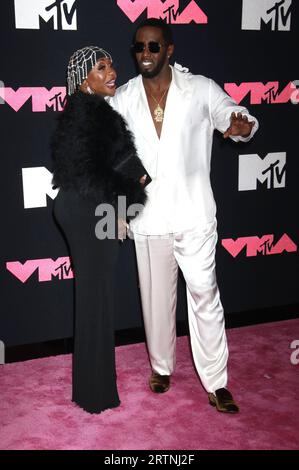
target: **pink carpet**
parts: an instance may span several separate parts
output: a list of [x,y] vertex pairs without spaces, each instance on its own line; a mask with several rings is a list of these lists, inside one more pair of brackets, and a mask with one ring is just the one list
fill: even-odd
[[229,371],[230,375],[229,386],[241,408],[240,415],[227,415],[218,412],[207,403],[207,396],[200,384],[194,369],[190,354],[188,338],[182,337],[178,339],[177,356],[177,366],[170,391],[163,395],[155,395],[149,389],[147,383],[150,370],[144,344],[117,347],[118,386],[122,403],[120,407],[97,415],[88,415],[70,401],[71,385],[71,356],[65,355],[0,366],[0,449],[84,449],[127,450],[138,449],[155,450],[236,449],[299,449],[299,412],[298,403],[299,381],[299,365],[292,365],[290,358],[292,351],[289,346],[293,340],[299,340],[299,319],[287,321],[228,330],[230,353]]

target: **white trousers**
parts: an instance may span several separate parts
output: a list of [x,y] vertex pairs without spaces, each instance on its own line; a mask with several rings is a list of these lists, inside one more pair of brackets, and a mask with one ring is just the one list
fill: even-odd
[[227,385],[227,366],[228,352],[223,311],[216,279],[215,266],[215,252],[217,240],[217,225],[216,220],[201,230],[195,229],[182,232],[160,236],[148,236],[134,233],[142,304],[147,343],[152,370],[162,375],[171,375],[175,367],[176,351],[176,311],[178,266],[180,267],[186,282],[188,306],[188,317],[192,352],[196,368],[202,383],[207,392],[212,392]]

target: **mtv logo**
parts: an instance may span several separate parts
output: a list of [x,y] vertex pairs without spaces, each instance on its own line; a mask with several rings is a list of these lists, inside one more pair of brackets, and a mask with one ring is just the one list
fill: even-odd
[[66,99],[66,87],[53,87],[49,90],[44,87],[19,87],[16,91],[10,87],[0,88],[0,98],[1,99],[17,112],[21,109],[28,100],[31,99],[33,112],[44,112],[48,110],[58,111],[62,111],[64,107]]
[[292,0],[243,0],[242,19],[242,30],[261,30],[263,25],[269,25],[272,31],[290,31],[291,17],[291,10]]
[[266,103],[271,104],[277,104],[288,103],[290,100],[293,104],[297,104],[299,100],[299,96],[297,86],[299,84],[297,80],[292,81],[294,82],[289,82],[281,91],[281,87],[278,81],[274,81],[265,83],[259,82],[244,82],[239,84],[233,83],[227,83],[223,86],[225,90],[239,105],[248,94],[250,99],[250,104],[262,104]]
[[71,261],[69,257],[60,257],[55,260],[51,258],[41,259],[28,260],[23,263],[19,261],[11,261],[6,263],[6,269],[12,274],[20,281],[24,284],[31,277],[33,273],[37,272],[38,276],[38,282],[47,282],[51,281],[55,278],[61,280],[69,279],[73,279],[74,273],[72,268]]
[[285,188],[286,158],[286,153],[284,152],[268,153],[264,159],[260,158],[259,155],[255,154],[239,155],[239,177],[238,190],[241,191],[256,190],[258,181],[262,184],[266,184],[267,189]]
[[47,168],[43,167],[34,167],[30,168],[23,168],[22,171],[23,195],[24,199],[24,209],[46,207],[47,205],[47,195],[53,199],[57,196],[58,189],[52,189],[52,174]]
[[53,20],[54,30],[77,30],[77,23],[76,0],[14,0],[15,10],[15,21],[16,29],[40,29],[40,19],[47,23],[51,20]]
[[191,0],[185,8],[179,14],[180,0],[117,0],[117,5],[126,15],[134,23],[146,9],[147,11],[147,18],[159,18],[164,19],[167,23],[176,24],[188,24],[193,21],[197,24],[206,24],[208,20],[207,16],[194,0]]
[[274,244],[274,235],[272,234],[264,235],[260,237],[258,236],[240,237],[235,240],[232,238],[226,239],[222,239],[221,242],[222,246],[235,258],[246,248],[246,257],[254,257],[260,255],[264,256],[267,255],[281,254],[285,252],[290,253],[297,252],[297,246],[285,232],[278,241]]

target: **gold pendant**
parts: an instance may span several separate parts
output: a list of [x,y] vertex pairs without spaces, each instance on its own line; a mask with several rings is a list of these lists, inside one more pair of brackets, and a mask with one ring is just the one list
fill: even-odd
[[164,118],[164,112],[162,108],[161,108],[159,104],[158,105],[154,110],[154,114],[155,116],[154,118],[156,122],[162,122]]

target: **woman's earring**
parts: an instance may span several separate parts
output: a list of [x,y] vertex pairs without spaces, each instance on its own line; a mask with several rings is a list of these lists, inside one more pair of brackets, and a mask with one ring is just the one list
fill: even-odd
[[86,88],[88,93],[90,94],[94,94],[94,93],[88,85],[87,84],[87,88]]

